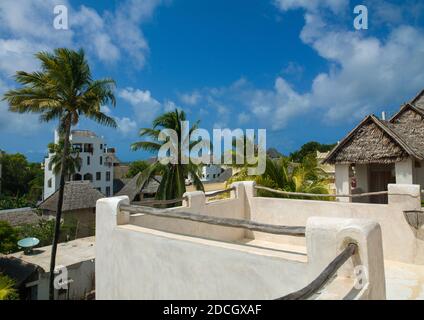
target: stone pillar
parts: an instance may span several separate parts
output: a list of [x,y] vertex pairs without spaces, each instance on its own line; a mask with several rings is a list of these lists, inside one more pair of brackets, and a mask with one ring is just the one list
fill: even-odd
[[402,161],[398,162],[395,163],[396,183],[397,184],[413,184],[413,179],[414,161],[410,158],[409,158]]
[[[335,167],[335,175],[336,193],[339,194],[351,194],[350,177],[350,165],[348,164],[336,164]],[[346,202],[351,202],[351,198],[345,197],[341,197],[343,198],[337,198],[337,201]]]

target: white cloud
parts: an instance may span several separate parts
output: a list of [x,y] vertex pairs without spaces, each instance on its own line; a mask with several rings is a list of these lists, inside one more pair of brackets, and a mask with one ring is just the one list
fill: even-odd
[[[129,0],[120,2],[114,12],[107,11],[99,12],[91,8],[84,6],[78,8],[74,7],[66,0],[28,0],[24,1],[8,0],[1,0],[0,5],[0,51],[8,58],[3,65],[10,61],[11,66],[25,66],[34,64],[32,55],[36,52],[42,50],[50,50],[54,48],[63,46],[76,48],[85,47],[89,53],[102,61],[107,63],[116,62],[124,56],[132,58],[134,67],[143,67],[149,52],[148,44],[141,29],[141,24],[147,21],[152,15],[156,7],[161,4],[162,0]],[[54,7],[59,4],[64,5],[68,8],[69,20],[69,30],[57,30],[53,27],[54,13]],[[1,70],[10,73],[10,69],[3,66]]]
[[[337,25],[330,23],[326,18],[328,11],[345,13],[341,10],[347,10],[346,1],[328,1],[278,0],[277,5],[283,11],[300,8],[305,10],[305,25],[300,36],[303,42],[311,47],[323,58],[327,60],[330,66],[329,71],[317,75],[313,81],[311,91],[304,94],[298,94],[283,78],[277,78],[274,90],[266,92],[260,91],[256,92],[257,99],[251,100],[254,105],[253,112],[259,116],[265,117],[268,115],[273,128],[280,128],[291,118],[297,115],[308,112],[313,108],[322,111],[324,121],[346,121],[358,119],[369,113],[388,105],[399,104],[410,98],[423,87],[424,79],[424,34],[422,30],[411,26],[401,24],[391,30],[388,35],[383,39],[371,36],[367,32],[344,29]],[[400,17],[394,17],[399,21]]]
[[85,47],[87,47],[101,60],[105,62],[112,62],[118,60],[120,57],[120,51],[117,45],[114,44],[109,33],[108,35],[107,25],[101,16],[93,9],[81,6],[80,10],[73,13],[71,21],[71,30],[74,28],[79,31],[78,34],[84,41]]
[[119,118],[120,117],[115,117],[115,121],[117,122],[117,128],[122,134],[127,135],[133,132],[137,129],[137,123],[133,120],[127,117]]
[[[30,136],[33,132],[38,130],[41,128],[41,124],[39,121],[38,115],[32,114],[19,114],[8,111],[8,106],[6,102],[0,100],[0,131],[16,134],[24,136]],[[0,78],[0,96],[3,96],[4,92],[10,89]]]
[[239,125],[243,125],[247,124],[250,120],[250,115],[244,112],[243,112],[238,115],[238,121]]
[[176,110],[182,110],[182,108],[178,106],[175,102],[170,100],[166,100],[163,105],[164,105],[164,111],[167,112],[171,112]]
[[179,98],[184,104],[192,106],[198,104],[202,97],[200,93],[197,91],[193,91],[192,93],[188,93],[180,94]]
[[282,10],[285,11],[293,9],[305,9],[309,11],[316,11],[323,8],[330,8],[334,13],[338,13],[347,7],[349,3],[349,0],[274,0],[275,4]]
[[392,29],[387,38],[383,40],[358,32],[339,30],[328,30],[328,27],[324,27],[321,18],[311,14],[306,14],[306,24],[301,35],[303,41],[314,48],[320,56],[326,59],[332,64],[328,72],[317,75],[313,81],[311,95],[311,102],[317,107],[323,108],[329,121],[339,120],[349,117],[359,118],[379,108],[396,103],[404,102],[405,97],[409,98],[422,88],[424,81],[424,35],[422,31],[410,26],[402,25]]
[[165,100],[164,102],[160,102],[154,98],[149,90],[134,89],[134,88],[129,87],[119,91],[118,96],[131,105],[133,109],[134,116],[138,124],[150,124],[154,118],[163,112],[168,112],[173,111],[176,109],[182,110],[174,101],[170,100]]
[[142,67],[145,63],[146,57],[149,53],[149,47],[144,35],[139,25],[149,19],[150,19],[156,7],[164,1],[158,0],[128,0],[128,1],[120,3],[116,11],[113,15],[107,14],[106,19],[110,25],[110,30],[117,42],[133,61],[134,65],[137,67]]
[[[141,24],[149,20],[156,7],[161,4],[162,0],[132,0],[120,1],[115,11],[107,11],[101,12],[85,6],[75,7],[67,0],[24,0],[0,0],[0,83],[4,89],[5,85],[11,87],[15,85],[11,77],[17,70],[34,71],[39,65],[33,54],[40,51],[50,51],[56,47],[85,48],[89,57],[109,64],[117,62],[124,57],[132,60],[132,67],[144,67],[149,50],[147,42],[141,29]],[[1,103],[0,126],[1,132],[14,132],[22,128],[28,131],[42,129],[35,116],[9,113],[5,103]],[[68,8],[69,18],[69,30],[57,30],[53,27],[54,15],[54,7],[59,4],[64,5]],[[136,111],[146,112],[145,116],[138,113],[139,118],[151,119],[156,109],[146,109]],[[125,117],[116,119],[126,128],[134,128],[132,121]]]

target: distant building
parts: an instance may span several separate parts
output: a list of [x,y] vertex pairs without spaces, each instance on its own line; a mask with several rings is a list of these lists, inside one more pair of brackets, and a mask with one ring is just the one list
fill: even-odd
[[[55,289],[55,300],[79,300],[86,299],[87,295],[94,291],[95,285],[94,277],[95,271],[95,237],[89,237],[58,244],[56,260],[56,265],[66,267],[67,273],[68,288]],[[22,252],[15,253],[0,257],[0,271],[15,280],[15,286],[18,290],[22,300],[47,300],[49,297],[49,273],[51,250],[52,245],[44,247],[34,248],[32,254],[26,254]]]
[[200,179],[203,182],[211,182],[218,181],[221,175],[225,170],[219,165],[213,164],[202,165]]
[[[72,130],[70,137],[71,144],[74,149],[79,151],[79,155],[81,159],[81,169],[70,177],[70,181],[90,181],[95,189],[107,196],[113,196],[114,159],[116,159],[114,149],[108,148],[102,137],[98,137],[94,132],[83,130]],[[60,177],[52,172],[52,164],[49,162],[54,154],[49,154],[45,160],[44,169],[44,192],[43,199],[47,199],[51,195],[59,188]],[[54,142],[59,144],[59,137],[56,130]]]
[[[73,238],[80,238],[94,235],[95,227],[95,210],[97,200],[104,198],[104,195],[96,189],[93,188],[89,181],[70,181],[65,184],[63,204],[62,209],[63,213],[62,218],[65,225],[75,225],[75,234],[69,236]],[[58,196],[59,191],[57,191],[44,200],[44,201],[37,207],[43,211],[43,216],[56,216]]]

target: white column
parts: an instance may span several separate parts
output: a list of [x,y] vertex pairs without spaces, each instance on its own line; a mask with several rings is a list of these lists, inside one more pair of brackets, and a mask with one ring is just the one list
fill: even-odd
[[396,162],[395,166],[396,178],[396,184],[413,184],[413,179],[414,161],[410,158],[409,158],[399,162]]
[[[349,175],[350,169],[350,165],[348,164],[336,164],[335,167],[335,175],[336,193],[339,194],[351,194],[350,180]],[[343,197],[341,198],[337,198],[337,201],[346,202],[350,202],[352,198]]]

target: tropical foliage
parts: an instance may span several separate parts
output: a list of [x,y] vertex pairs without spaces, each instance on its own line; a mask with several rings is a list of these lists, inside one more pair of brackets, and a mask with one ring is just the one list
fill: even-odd
[[7,254],[15,252],[18,250],[17,242],[19,238],[19,232],[8,223],[9,222],[4,221],[0,221],[0,253],[3,254]]
[[59,239],[65,177],[68,171],[66,167],[70,142],[69,139],[71,127],[77,125],[82,116],[111,127],[116,127],[115,120],[102,112],[101,107],[110,103],[115,106],[115,98],[113,92],[116,83],[111,79],[94,80],[83,50],[75,51],[60,47],[52,52],[40,52],[35,55],[41,66],[41,70],[30,73],[21,70],[16,73],[15,79],[22,87],[8,91],[4,94],[4,98],[9,104],[9,111],[23,113],[38,113],[42,122],[58,121],[59,133],[64,142],[60,173],[59,196],[55,229],[55,234],[52,249],[50,276],[50,299],[53,299],[53,279],[57,244]]
[[[329,193],[328,187],[329,183],[327,175],[318,167],[316,158],[311,153],[300,164],[292,163],[286,158],[274,159],[267,158],[265,173],[259,176],[249,176],[247,173],[247,166],[240,169],[227,183],[229,184],[236,181],[254,180],[259,185],[283,191],[304,193],[325,194]],[[262,190],[258,190],[258,195],[272,197],[284,197],[329,200],[325,198],[294,196],[288,196],[280,195]]]
[[126,175],[126,178],[132,178],[138,174],[138,173],[143,172],[147,167],[148,169],[149,165],[146,161],[140,160],[138,161],[134,161],[129,165],[129,169]]
[[0,300],[18,300],[19,296],[16,289],[14,288],[15,282],[14,280],[7,276],[0,273]]
[[35,237],[40,240],[39,246],[46,246],[51,244],[53,240],[55,223],[54,219],[50,220],[42,219],[38,223],[34,224],[26,224],[15,228],[19,231],[20,238]]
[[[157,161],[150,165],[141,173],[138,183],[141,185],[153,178],[157,174],[159,173],[163,176],[156,194],[156,199],[160,200],[181,198],[186,191],[185,179],[190,175],[196,189],[204,191],[204,187],[199,177],[200,167],[190,161],[188,164],[182,164],[179,160],[177,164],[170,164],[164,165]],[[158,140],[161,129],[170,129],[175,130],[179,138],[181,135],[181,121],[186,121],[186,114],[182,111],[177,110],[159,115],[153,122],[152,128],[144,128],[140,130],[140,136],[147,139],[139,142],[133,143],[131,147],[134,150],[143,150],[158,153],[160,149],[166,142]],[[189,134],[199,127],[197,121],[189,130]],[[178,159],[181,159],[181,151],[178,147]],[[195,143],[190,143],[190,151],[193,144]]]
[[19,208],[27,207],[31,207],[35,206],[36,202],[34,201],[29,200],[27,195],[20,197],[6,196],[0,195],[0,210],[12,209]]
[[19,153],[13,154],[9,154],[3,153],[0,157],[0,162],[2,166],[1,187],[2,198],[0,200],[0,208],[7,209],[18,208],[16,201],[32,203],[40,199],[43,186],[43,171],[39,163],[30,163],[25,156]]
[[309,142],[302,145],[300,149],[292,153],[291,153],[289,157],[292,162],[296,162],[300,163],[303,162],[304,158],[311,154],[316,154],[317,151],[322,152],[327,152],[332,150],[336,145],[337,144],[322,144],[318,142],[312,141]]
[[[7,221],[0,221],[0,253],[5,254],[13,253],[22,250],[17,244],[17,240],[29,237],[37,237],[40,241],[39,246],[46,246],[51,245],[54,237],[55,225],[55,219],[42,219],[34,224],[25,224],[13,227]],[[69,221],[61,223],[61,237],[60,241],[74,240],[76,232],[76,222],[69,219]]]

